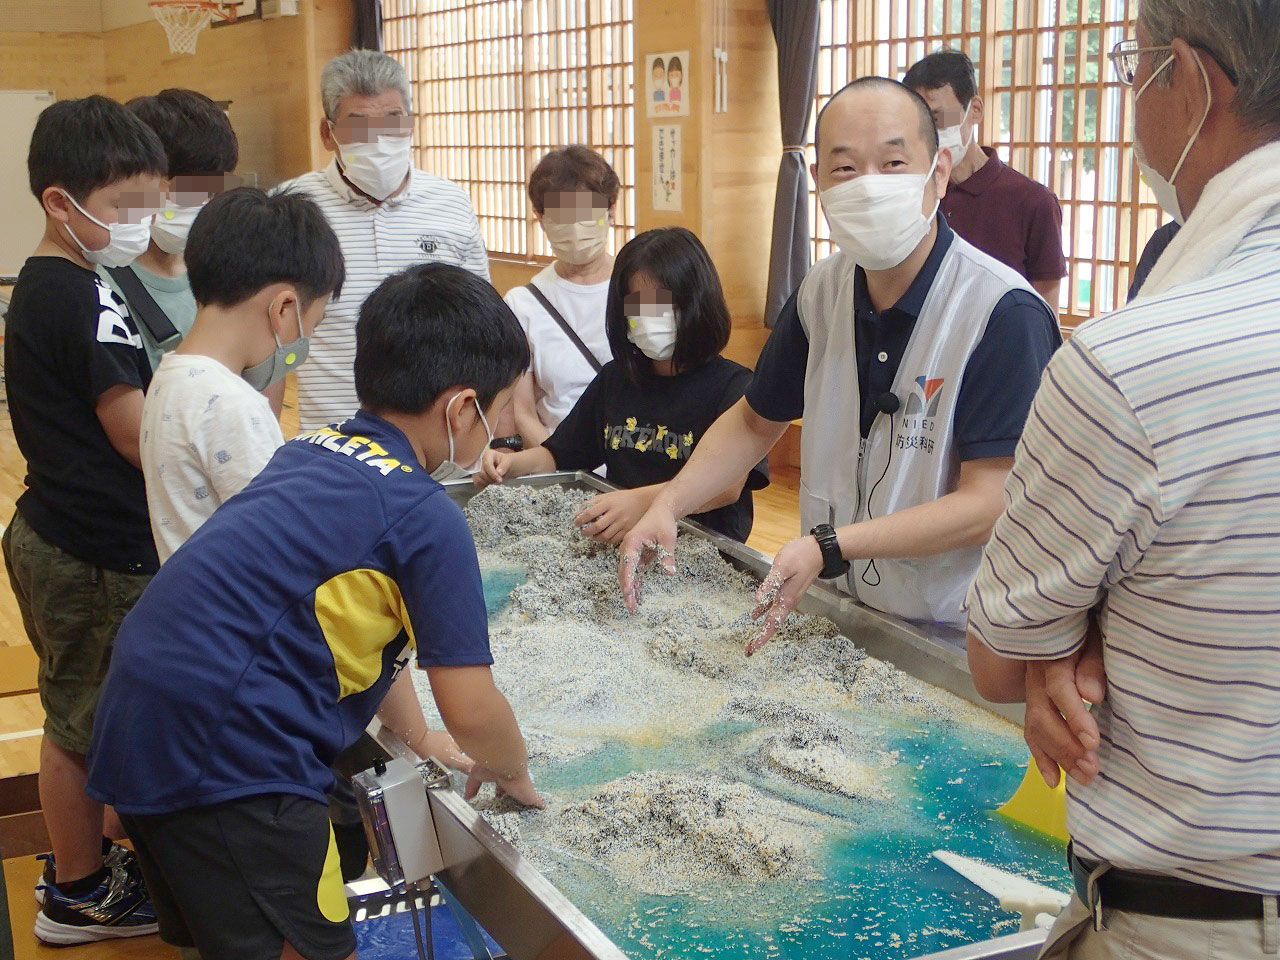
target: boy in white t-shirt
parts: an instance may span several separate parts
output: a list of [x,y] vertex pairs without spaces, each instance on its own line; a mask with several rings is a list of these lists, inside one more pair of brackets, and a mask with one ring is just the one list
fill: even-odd
[[[534,168],[528,186],[530,201],[556,258],[526,286],[513,287],[504,298],[524,330],[531,350],[531,372],[520,382],[513,405],[515,428],[528,448],[543,442],[565,417],[601,368],[613,358],[604,323],[613,259],[607,248],[621,183],[604,157],[584,146],[575,145],[549,151]],[[509,432],[509,424],[502,424],[499,433]]]
[[[318,205],[300,193],[268,194],[255,188],[240,188],[215,196],[194,220],[184,255],[191,287],[198,308],[193,327],[180,346],[161,360],[144,401],[140,445],[152,529],[161,565],[225,502],[247,486],[285,442],[264,391],[307,360],[310,337],[323,317],[330,298],[339,295],[346,273],[338,239]],[[405,669],[386,694],[377,715],[423,756],[432,755],[466,773],[473,765],[446,731],[428,729],[412,684],[411,671]],[[350,838],[363,836],[349,788],[342,779],[335,787],[334,816],[344,873],[362,873],[368,849]]]
[[161,360],[144,401],[140,449],[153,535],[163,564],[222,503],[249,483],[284,441],[279,425],[263,392],[306,359],[309,337],[322,318],[329,298],[340,290],[345,274],[339,241],[316,204],[297,193],[272,196],[254,188],[241,188],[218,195],[201,212],[191,228],[184,255],[198,309],[194,325],[180,346]]

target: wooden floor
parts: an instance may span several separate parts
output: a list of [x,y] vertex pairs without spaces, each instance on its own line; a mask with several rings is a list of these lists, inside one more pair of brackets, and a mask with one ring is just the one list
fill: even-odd
[[[41,728],[44,718],[35,690],[35,659],[30,647],[6,576],[0,576],[0,779],[37,770]],[[797,500],[798,474],[793,468],[774,468],[772,485],[755,495],[755,528],[748,545],[770,555],[800,531]],[[14,503],[24,488],[25,463],[16,448],[6,406],[0,409],[0,530],[13,514]],[[294,388],[291,382],[287,388],[282,424],[286,436],[291,436],[298,430]]]
[[14,960],[50,960],[55,957],[61,960],[177,960],[179,952],[165,945],[156,935],[84,945],[71,948],[54,948],[43,945],[34,937],[33,928],[38,907],[33,896],[33,888],[38,880],[42,864],[31,857],[9,859],[4,864],[10,921],[13,933]]

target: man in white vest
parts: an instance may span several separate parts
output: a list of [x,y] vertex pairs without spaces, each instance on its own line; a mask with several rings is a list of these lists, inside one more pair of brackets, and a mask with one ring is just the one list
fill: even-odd
[[924,100],[896,81],[871,76],[852,82],[832,98],[819,115],[814,175],[837,252],[815,265],[781,314],[744,399],[724,414],[700,442],[692,458],[623,543],[619,577],[627,606],[636,609],[643,564],[658,555],[671,570],[677,521],[764,457],[795,419],[803,416],[800,500],[804,535],[783,546],[757,598],[764,628],[748,648],[749,655],[769,640],[817,577],[827,578],[870,607],[910,620],[963,626],[961,605],[994,522],[1002,510],[1004,484],[1040,374],[1061,340],[1054,314],[1022,276],[959,238],[937,211],[953,164],[948,150],[939,148],[935,124]]

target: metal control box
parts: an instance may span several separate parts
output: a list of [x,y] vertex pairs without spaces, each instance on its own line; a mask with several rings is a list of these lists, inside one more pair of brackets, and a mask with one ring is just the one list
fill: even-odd
[[444,866],[427,792],[428,782],[421,769],[400,757],[394,757],[351,778],[355,796],[368,837],[375,870],[392,889],[416,884],[441,871]]

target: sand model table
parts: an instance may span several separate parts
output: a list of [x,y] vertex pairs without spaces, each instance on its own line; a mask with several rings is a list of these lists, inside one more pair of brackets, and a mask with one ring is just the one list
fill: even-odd
[[[1027,757],[1019,730],[1011,723],[867,653],[893,630],[855,631],[853,640],[825,616],[794,615],[775,640],[749,661],[744,655],[761,558],[698,535],[681,535],[675,577],[650,576],[639,615],[626,614],[616,585],[617,553],[578,536],[570,521],[590,490],[576,485],[493,487],[466,503],[485,579],[497,683],[511,701],[529,741],[533,776],[549,805],[543,812],[522,812],[489,800],[478,805],[485,819],[624,951],[632,957],[910,958],[1016,931],[1018,920],[931,856],[936,849],[959,852],[1059,888],[1066,888],[1061,850],[990,813],[1019,784]],[[918,635],[895,651],[898,664],[962,692],[968,682],[957,649]],[[850,610],[835,594],[817,592],[808,610]]]

